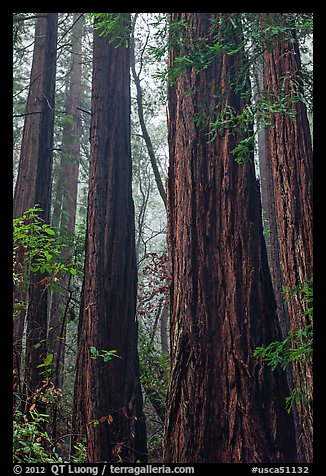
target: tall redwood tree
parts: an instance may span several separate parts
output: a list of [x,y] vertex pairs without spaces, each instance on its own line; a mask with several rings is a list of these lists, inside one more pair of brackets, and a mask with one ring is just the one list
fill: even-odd
[[[67,95],[67,103],[66,112],[69,118],[63,129],[62,148],[56,202],[54,206],[52,222],[56,221],[62,232],[73,242],[75,228],[80,154],[81,114],[80,107],[82,82],[82,50],[83,16],[79,13],[74,13],[72,17],[73,24],[71,30],[71,65]],[[71,305],[69,288],[72,277],[66,275],[61,278],[58,291],[52,293],[48,340],[48,351],[53,354],[53,372],[51,379],[56,388],[62,388],[63,384],[64,361],[65,357],[67,315]],[[73,253],[72,246],[67,246],[62,253],[67,263],[73,259]],[[53,412],[52,436],[56,437],[58,421],[56,407]]]
[[[207,65],[198,72],[193,68],[177,78],[175,83],[168,88],[169,112],[169,138],[170,160],[168,186],[168,233],[172,270],[171,301],[171,367],[165,435],[165,461],[181,463],[206,462],[293,462],[297,460],[293,417],[284,409],[284,399],[289,393],[285,375],[262,365],[253,358],[254,349],[263,343],[279,339],[280,333],[262,229],[260,197],[252,157],[243,165],[237,164],[232,151],[243,137],[237,130],[233,135],[228,127],[212,141],[208,142],[210,126],[204,123],[195,124],[194,119],[204,111],[226,110],[226,106],[231,106],[236,114],[241,114],[245,105],[239,89],[234,86],[234,74],[244,66],[243,53],[239,51],[229,55],[222,51]],[[173,13],[172,21],[188,23],[178,44],[193,49],[206,37],[212,46],[211,29],[213,19],[216,42],[216,29],[220,23],[226,27],[235,44],[239,44],[241,36],[237,14]],[[181,64],[175,61],[179,51],[175,49],[169,53],[169,66]],[[218,40],[222,43],[225,39],[218,33]]]
[[[27,101],[18,173],[14,194],[13,213],[14,217],[20,217],[23,212],[37,204],[43,209],[42,218],[49,223],[50,215],[53,148],[53,137],[55,88],[58,13],[39,13],[36,20],[34,49],[29,90]],[[29,290],[27,317],[25,372],[24,383],[26,397],[33,393],[42,380],[37,365],[41,364],[46,352],[47,322],[47,290],[39,282],[43,276],[39,272],[32,275],[32,282]],[[21,312],[14,321],[14,372],[18,375],[21,355],[25,313]],[[20,288],[14,290],[16,300],[26,300],[26,294]]]
[[[88,461],[93,462],[121,460],[127,462],[146,461],[147,457],[145,424],[142,406],[142,394],[140,385],[137,346],[137,323],[135,318],[137,282],[135,251],[134,210],[131,185],[130,108],[130,50],[124,45],[117,47],[116,41],[110,44],[108,38],[101,36],[95,29],[94,36],[90,169],[85,269],[80,316],[74,418],[75,432],[86,434]],[[101,356],[104,351],[116,350],[117,355],[107,362]],[[130,14],[120,14],[124,23],[129,26]]]
[[[306,325],[311,324],[305,315],[306,306],[300,292],[291,297],[291,290],[309,281],[313,273],[312,197],[312,146],[306,106],[302,100],[302,85],[300,53],[294,31],[290,37],[283,34],[275,35],[264,52],[264,88],[272,101],[277,101],[279,97],[288,97],[289,113],[277,113],[270,116],[271,125],[266,130],[267,156],[272,172],[272,183],[275,202],[282,280],[283,287],[289,290],[286,305],[290,323],[290,331],[294,332]],[[299,362],[294,363],[294,385],[302,390],[302,396],[299,408],[299,414],[301,430],[300,438],[300,453],[304,461],[312,462],[312,362],[303,365]],[[282,14],[262,14],[262,24],[266,26],[270,23],[280,26],[288,26]]]

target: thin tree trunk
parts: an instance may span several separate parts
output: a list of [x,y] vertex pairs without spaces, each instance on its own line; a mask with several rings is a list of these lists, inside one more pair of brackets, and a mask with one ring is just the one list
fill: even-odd
[[[208,125],[195,126],[193,119],[205,108],[210,111],[216,107],[216,97],[220,100],[219,107],[232,106],[238,115],[245,105],[238,92],[233,91],[229,85],[234,71],[239,71],[244,66],[242,53],[230,55],[222,53],[207,67],[196,74],[194,69],[180,77],[168,88],[170,161],[168,191],[168,233],[172,270],[171,299],[171,366],[166,418],[164,458],[166,462],[184,463],[207,462],[239,463],[268,462],[296,462],[296,453],[293,417],[284,409],[284,399],[289,391],[285,375],[260,364],[253,357],[254,348],[266,342],[279,339],[280,333],[262,229],[259,189],[255,176],[253,157],[244,165],[238,165],[231,152],[242,137],[227,130],[213,141],[208,143]],[[188,24],[183,44],[196,44],[199,36],[210,37],[211,19],[229,22],[235,44],[242,40],[237,14],[174,13],[171,20],[186,20]],[[169,61],[172,65],[177,51],[171,51]],[[231,23],[237,26],[232,30]]]
[[[116,47],[95,30],[94,35],[90,173],[89,186],[85,270],[80,314],[74,418],[75,433],[84,433],[87,438],[88,462],[114,461],[133,462],[147,460],[146,431],[139,375],[139,365],[137,347],[137,323],[135,319],[137,279],[135,253],[134,209],[131,188],[130,107],[130,50],[124,46]],[[91,347],[101,352],[115,350],[118,356],[107,362],[100,357],[91,358]],[[124,14],[126,21],[130,20],[129,14]]]
[[[45,222],[49,223],[50,213],[51,184],[53,149],[53,134],[55,90],[57,28],[58,13],[49,13],[36,19],[34,51],[29,91],[27,103],[19,167],[15,191],[13,212],[15,217],[21,216],[23,212],[37,204],[44,210],[41,216]],[[45,276],[40,273],[36,273],[31,276],[33,282],[30,286],[27,319],[26,357],[24,386],[27,398],[33,393],[42,380],[36,365],[41,364],[46,352],[46,343],[47,289],[38,282]],[[14,342],[18,342],[18,348],[14,347],[14,352],[17,360],[21,350],[22,334],[24,326],[23,318],[21,314],[14,327]],[[40,347],[34,348],[37,343],[41,343]]]
[[[270,117],[272,125],[266,129],[267,153],[267,159],[271,164],[273,179],[281,265],[284,287],[290,290],[312,278],[313,269],[312,260],[313,253],[312,226],[312,149],[309,125],[305,103],[294,98],[297,90],[301,91],[300,72],[301,68],[300,55],[296,39],[285,40],[282,36],[277,36],[271,46],[264,51],[264,86],[271,98],[276,98],[283,93],[287,94],[294,101],[290,107],[295,116],[291,118],[289,114],[274,114]],[[312,361],[305,366],[298,362],[294,367],[294,382],[296,386],[306,387],[305,395],[299,406],[299,414],[301,426],[301,461],[312,462]],[[303,315],[307,308],[299,295],[287,298],[287,311],[289,316],[291,333],[295,331],[306,324],[310,324]],[[262,14],[263,22],[273,21],[273,14]]]
[[[81,119],[81,113],[79,109],[81,97],[82,64],[82,39],[83,23],[82,18],[78,13],[74,13],[73,17],[72,40],[72,53],[71,55],[72,65],[70,77],[70,85],[68,93],[67,113],[72,119],[72,123],[64,127],[63,135],[63,151],[60,174],[62,178],[62,193],[61,216],[60,225],[63,232],[72,239],[74,235],[75,227],[80,151]],[[70,296],[69,289],[70,277],[65,276],[61,279],[60,287],[63,291],[59,293],[53,293],[49,326],[51,330],[49,333],[49,352],[53,353],[54,371],[52,378],[55,387],[63,388],[64,355],[66,330],[65,332],[66,323],[62,321],[66,312],[67,302]],[[63,256],[67,262],[71,261],[73,254],[72,249],[67,247],[63,251]],[[52,436],[56,438],[56,412],[54,412],[53,419],[53,429]]]
[[160,318],[160,325],[161,345],[162,351],[168,355],[169,353],[168,327],[169,314],[170,304],[169,290],[167,290],[166,298],[165,299],[163,309]]
[[[54,175],[57,175],[57,179],[53,185],[52,194],[52,204],[53,210],[51,216],[51,225],[56,229],[60,228],[63,201],[65,180],[64,160],[66,151],[65,150],[64,142],[65,134],[63,129],[62,145],[60,153],[60,162],[57,170],[54,171]],[[66,103],[66,113],[68,108],[69,94],[70,76],[66,74],[65,81],[65,96],[67,100]]]

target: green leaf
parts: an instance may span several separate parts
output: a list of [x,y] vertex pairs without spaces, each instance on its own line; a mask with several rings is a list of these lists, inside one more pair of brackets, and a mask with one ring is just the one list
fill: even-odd
[[55,235],[55,231],[53,229],[49,228],[44,228],[44,230],[47,234],[51,235]]
[[76,269],[72,268],[70,268],[69,271],[71,274],[71,275],[75,276],[77,273]]
[[52,354],[48,354],[45,359],[44,363],[40,365],[46,366],[48,366],[52,363],[53,359],[53,354],[51,353]]
[[88,425],[92,425],[96,426],[94,425],[99,425],[100,423],[98,419],[91,419],[88,423]]

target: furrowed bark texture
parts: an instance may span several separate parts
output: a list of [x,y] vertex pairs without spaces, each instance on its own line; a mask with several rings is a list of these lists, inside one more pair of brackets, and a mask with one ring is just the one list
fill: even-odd
[[[313,271],[312,210],[312,147],[310,133],[305,104],[301,100],[296,101],[294,97],[297,88],[301,91],[300,78],[301,62],[297,42],[278,37],[264,53],[264,86],[267,92],[274,98],[284,93],[293,99],[292,110],[294,117],[287,114],[274,114],[270,117],[272,125],[266,129],[267,151],[267,159],[271,164],[273,176],[275,202],[283,286],[291,290],[296,286],[308,281],[312,277]],[[300,452],[302,461],[312,462],[312,361],[305,364],[295,363],[294,368],[294,382],[296,386],[305,387],[304,396],[299,406],[299,414],[301,426],[301,445]],[[306,306],[298,292],[298,296],[287,296],[287,307],[290,323],[290,330],[294,332],[306,324],[310,324],[303,315],[306,310]],[[266,22],[272,14],[262,14]]]
[[[37,204],[44,210],[40,217],[49,224],[50,212],[53,148],[53,136],[55,89],[56,59],[57,27],[58,13],[48,13],[43,17],[37,18],[35,30],[35,42],[29,92],[27,102],[19,167],[15,190],[13,211],[14,217],[20,217],[23,212]],[[38,282],[45,276],[38,272],[32,275],[32,281],[29,291],[29,299],[27,317],[26,357],[25,368],[25,391],[27,398],[38,387],[42,380],[36,365],[41,364],[47,350],[45,345],[47,330],[47,290]],[[20,315],[14,325],[14,342],[18,342],[18,348],[14,347],[14,352],[17,356],[21,351],[21,342],[24,325],[24,316]],[[35,348],[35,344],[42,342],[41,347]],[[21,290],[18,290],[20,297],[24,296]]]
[[[20,217],[23,212],[32,207],[37,203],[43,208],[48,208],[50,183],[43,183],[42,177],[51,176],[53,150],[54,95],[56,62],[57,14],[50,13],[36,20],[34,49],[29,91],[26,108],[26,113],[24,125],[19,167],[15,189],[13,207],[13,217]],[[44,219],[48,219],[49,213],[45,212]]]
[[[282,333],[282,338],[285,338],[289,330],[289,319],[284,305],[282,293],[282,276],[280,264],[278,235],[274,191],[272,167],[271,162],[267,156],[266,138],[265,129],[258,131],[258,149],[260,174],[261,197],[263,216],[263,222],[266,227],[268,235],[265,240],[266,242],[268,259],[269,265],[277,307],[277,311]],[[257,73],[259,94],[260,98],[263,94],[263,77],[261,69]]]
[[[258,131],[258,149],[260,173],[260,180],[263,222],[265,230],[269,234],[265,238],[269,265],[277,307],[277,314],[281,329],[281,335],[283,340],[287,337],[290,327],[288,314],[282,293],[282,276],[276,213],[272,165],[267,155],[266,138],[265,129]],[[298,414],[297,404],[293,403],[292,410],[294,415],[297,447],[301,446],[300,437],[301,432]],[[264,95],[263,78],[263,64],[257,70],[258,93],[260,98]],[[289,366],[286,371],[290,392],[294,390],[293,381],[292,370]]]
[[[219,98],[240,113],[244,105],[239,92],[232,91],[228,83],[232,70],[239,70],[243,63],[242,53],[232,55],[220,54],[208,67],[197,74],[193,69],[179,78],[168,90],[170,160],[168,186],[168,234],[172,271],[171,300],[171,360],[170,383],[168,392],[164,458],[166,462],[187,463],[215,462],[238,463],[296,461],[296,455],[293,418],[285,412],[284,399],[289,392],[285,375],[261,365],[252,355],[256,346],[278,339],[280,334],[262,230],[260,197],[252,160],[241,167],[230,152],[237,144],[240,138],[227,131],[208,144],[208,125],[195,126],[194,118],[205,106],[209,112],[215,109]],[[183,14],[174,13],[172,20],[188,20],[187,37],[188,44],[195,43],[198,36],[210,36],[210,19],[220,15],[203,13]],[[173,63],[175,52],[170,52],[169,63]]]
[[[94,31],[91,149],[85,271],[79,329],[79,336],[75,393],[75,432],[87,434],[88,461],[93,462],[121,460],[125,462],[147,461],[146,430],[142,406],[142,395],[139,377],[139,365],[137,349],[137,323],[135,319],[137,282],[135,252],[134,209],[131,191],[130,108],[130,60],[129,49],[124,46],[115,48],[115,44],[109,44],[107,38],[99,37],[99,31]],[[91,345],[98,350],[116,350],[118,356],[106,363],[101,357],[91,359]],[[94,420],[98,420],[99,424],[94,424]]]

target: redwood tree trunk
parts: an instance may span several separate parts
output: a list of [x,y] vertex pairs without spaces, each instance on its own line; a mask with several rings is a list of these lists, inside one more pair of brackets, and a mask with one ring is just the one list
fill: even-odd
[[[300,54],[295,37],[288,40],[278,35],[264,54],[264,87],[272,99],[284,93],[294,100],[291,108],[294,118],[287,114],[274,114],[270,117],[272,125],[266,129],[267,151],[267,159],[270,163],[272,169],[281,266],[284,287],[290,289],[307,281],[312,277],[313,269],[312,259],[313,255],[312,224],[312,146],[306,108],[305,104],[300,100],[296,101],[294,97],[297,89],[301,90],[300,70],[301,70]],[[294,382],[296,386],[305,385],[308,390],[299,407],[299,415],[301,426],[301,459],[308,462],[312,462],[312,361],[306,365],[296,364],[294,368]],[[309,323],[303,315],[306,309],[299,295],[287,298],[287,308],[292,332]],[[267,22],[273,20],[273,14],[262,14],[263,21]]]
[[[26,108],[18,174],[15,189],[13,207],[13,217],[19,217],[26,210],[39,203],[42,208],[48,208],[49,198],[50,182],[42,183],[42,174],[46,179],[52,169],[53,143],[54,103],[54,97],[56,62],[57,20],[57,13],[43,13],[41,17],[36,19],[34,49],[29,91]],[[45,211],[45,219],[49,218],[49,211]]]
[[[266,133],[264,128],[258,132],[258,150],[260,173],[260,182],[262,205],[262,209],[264,228],[268,234],[265,238],[269,265],[277,307],[277,314],[281,329],[281,336],[284,340],[288,334],[290,326],[288,314],[282,293],[283,284],[281,266],[277,222],[275,203],[272,165],[267,154]],[[301,447],[300,435],[301,431],[298,416],[297,404],[295,402],[291,409],[294,413],[297,447]],[[259,68],[257,72],[258,88],[258,94],[260,98],[264,95],[263,86],[263,78],[262,69]],[[286,371],[290,392],[293,392],[293,381],[292,370],[289,366]]]
[[[204,107],[209,111],[229,105],[239,114],[245,106],[239,91],[233,91],[228,84],[232,74],[243,66],[243,55],[239,52],[229,56],[223,52],[207,67],[196,74],[194,69],[180,77],[168,90],[169,108],[169,137],[170,159],[168,186],[168,234],[172,271],[171,300],[171,369],[167,405],[164,458],[166,462],[186,463],[217,462],[296,462],[296,453],[293,416],[287,414],[284,407],[284,399],[289,393],[285,375],[260,364],[252,357],[254,349],[263,343],[279,339],[280,333],[262,229],[259,189],[255,176],[253,160],[239,166],[231,152],[242,137],[227,130],[211,142],[207,142],[209,128],[206,124],[195,125],[193,119]],[[187,13],[174,13],[172,20],[184,19],[189,23],[184,44],[195,44],[199,36],[209,37],[211,20],[220,16],[227,22],[227,14]],[[238,25],[234,30],[234,41],[241,41]],[[171,51],[169,61],[171,65],[177,52]],[[233,22],[238,22],[237,17],[233,15]]]
[[[277,307],[277,312],[282,332],[282,337],[285,338],[289,330],[289,319],[284,305],[282,293],[282,276],[280,264],[278,235],[274,193],[273,178],[271,162],[267,155],[266,136],[265,129],[258,131],[258,149],[260,173],[261,196],[263,217],[264,225],[268,234],[265,239],[267,246],[267,250],[269,265]],[[257,72],[257,79],[259,83],[258,88],[258,93],[260,97],[264,94],[263,89],[263,78],[260,66]]]
[[[81,120],[79,107],[81,98],[82,60],[82,36],[83,20],[79,19],[80,14],[74,13],[73,17],[72,38],[71,69],[68,94],[67,113],[73,121],[65,126],[63,132],[62,156],[61,160],[60,179],[61,183],[59,185],[62,189],[62,195],[60,228],[72,241],[75,229],[76,208],[78,187],[78,181],[80,150]],[[49,351],[53,354],[54,370],[52,381],[56,387],[62,388],[63,382],[66,324],[67,314],[69,303],[69,291],[70,277],[64,276],[60,282],[60,292],[53,293],[51,307],[49,327]],[[63,248],[63,256],[67,262],[71,261],[73,253],[71,247]],[[55,411],[54,410],[52,436],[55,437],[57,424]]]
[[[23,212],[37,204],[44,210],[41,217],[49,223],[50,213],[51,185],[53,149],[53,136],[55,89],[57,32],[58,13],[46,13],[44,18],[37,18],[35,30],[35,40],[30,85],[27,103],[19,167],[15,190],[13,211],[14,217],[21,216]],[[41,363],[46,351],[45,345],[47,328],[47,290],[38,283],[43,276],[39,273],[35,273],[29,291],[29,299],[27,317],[27,329],[25,375],[25,385],[26,397],[33,393],[41,381],[37,365]],[[21,343],[25,317],[21,314],[14,324],[14,352],[18,361],[21,352]],[[35,344],[42,342],[41,346],[35,349]]]
[[[146,442],[146,429],[142,406],[142,394],[140,385],[137,346],[137,323],[135,319],[137,279],[135,253],[134,211],[131,183],[130,113],[130,51],[125,45],[115,48],[115,43],[109,44],[107,38],[99,36],[99,31],[94,31],[90,175],[89,186],[85,269],[80,315],[74,419],[75,433],[86,433],[88,462],[117,461],[121,458],[123,462],[145,461],[147,457]],[[107,362],[100,357],[91,360],[91,346],[99,350],[116,350],[118,356]]]

